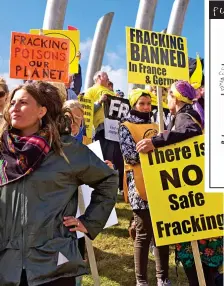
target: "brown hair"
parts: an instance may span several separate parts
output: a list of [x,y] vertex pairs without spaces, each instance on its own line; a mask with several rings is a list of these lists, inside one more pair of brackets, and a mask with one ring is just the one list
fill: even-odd
[[65,133],[70,134],[71,132],[70,126],[71,122],[69,118],[64,115],[63,108],[63,104],[59,94],[59,90],[54,86],[49,83],[40,81],[35,81],[37,82],[27,83],[16,88],[11,92],[8,98],[6,107],[3,114],[5,121],[0,131],[0,138],[2,138],[3,132],[9,128],[11,124],[10,119],[9,110],[11,101],[18,90],[22,89],[28,92],[36,101],[38,105],[47,107],[47,112],[42,119],[42,127],[47,129],[49,132],[49,143],[53,149],[56,153],[62,156],[67,160],[64,153],[62,149],[62,143],[60,137],[61,134]]
[[67,97],[67,93],[66,89],[65,84],[56,82],[47,82],[49,83],[57,88],[59,92],[60,97],[63,103],[66,101]]
[[1,77],[0,78],[0,86],[1,86],[3,90],[6,94],[9,93],[9,90],[5,80]]

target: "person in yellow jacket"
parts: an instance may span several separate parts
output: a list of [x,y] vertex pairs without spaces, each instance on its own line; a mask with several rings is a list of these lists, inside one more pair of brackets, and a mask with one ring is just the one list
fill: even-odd
[[113,91],[108,88],[110,83],[107,72],[99,71],[95,73],[93,79],[95,84],[90,88],[86,91],[84,97],[93,100],[94,104],[94,115],[93,122],[95,130],[95,141],[99,140],[100,142],[103,155],[105,161],[106,160],[111,161],[119,172],[119,190],[123,192],[123,172],[124,168],[122,155],[121,154],[119,142],[112,141],[105,138],[104,127],[104,103],[107,99],[107,95],[116,96],[116,95]]
[[[127,192],[124,194],[129,201],[133,211],[136,228],[136,233],[134,249],[136,284],[138,286],[148,285],[147,268],[149,249],[150,243],[154,238],[151,219],[149,210],[141,167],[140,163],[139,154],[136,150],[136,145],[142,138],[149,138],[156,135],[158,132],[158,125],[154,123],[152,124],[150,119],[151,105],[151,97],[149,91],[140,89],[134,89],[130,95],[129,99],[131,107],[130,116],[122,119],[119,129],[119,133],[121,150],[125,163],[125,175],[124,184],[127,183]],[[154,252],[156,263],[156,269],[157,285],[162,286],[162,285],[166,286],[171,285],[168,279],[169,253],[169,246],[163,246],[161,247],[155,247]]]
[[109,83],[109,79],[107,73],[102,71],[97,71],[99,72],[96,72],[93,78],[94,82],[94,85],[88,89],[85,93],[85,97],[90,99],[93,100],[95,106],[94,109],[94,126],[96,130],[96,133],[103,129],[104,129],[103,122],[104,124],[104,112],[103,103],[106,101],[107,97],[106,95],[110,95],[115,96],[115,93],[109,89],[108,85]]

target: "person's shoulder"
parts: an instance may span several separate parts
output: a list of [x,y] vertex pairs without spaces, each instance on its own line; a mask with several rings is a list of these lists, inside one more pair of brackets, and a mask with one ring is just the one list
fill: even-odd
[[92,98],[90,99],[95,99],[95,98],[98,94],[99,92],[100,94],[100,90],[99,86],[95,85],[93,85],[93,86],[87,89],[84,96],[87,97]]
[[62,135],[61,138],[61,140],[63,147],[72,147],[72,149],[75,145],[76,148],[83,147],[80,145],[82,145],[74,136],[70,135]]
[[190,116],[191,116],[195,119],[200,123],[201,123],[201,119],[199,114],[196,110],[192,109],[190,110],[188,111],[190,112],[188,112]]
[[67,154],[69,158],[72,157],[76,157],[82,154],[82,155],[86,153],[87,152],[88,154],[88,147],[86,146],[81,142],[80,142],[74,137],[70,135],[63,135],[62,137],[61,135],[61,140],[63,147],[63,151]]
[[96,90],[96,86],[94,85],[90,87],[85,91],[85,95],[91,93],[95,92]]
[[115,93],[112,91],[104,87],[105,88],[102,88],[104,94],[106,94],[112,96],[117,97]]
[[188,120],[193,122],[194,124],[195,122],[195,120],[199,122],[200,123],[201,123],[201,119],[200,116],[197,111],[196,111],[192,108],[193,109],[189,109],[184,112],[181,113],[177,116],[179,120],[183,120],[184,121]]

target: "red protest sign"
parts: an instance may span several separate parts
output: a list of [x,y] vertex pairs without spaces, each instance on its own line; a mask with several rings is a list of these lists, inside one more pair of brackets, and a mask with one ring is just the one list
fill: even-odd
[[62,82],[67,83],[69,80],[68,76],[69,60],[69,39],[49,37],[40,35],[33,35],[24,33],[12,32],[11,39],[10,69],[10,77],[13,78],[31,80],[40,80],[47,81]]

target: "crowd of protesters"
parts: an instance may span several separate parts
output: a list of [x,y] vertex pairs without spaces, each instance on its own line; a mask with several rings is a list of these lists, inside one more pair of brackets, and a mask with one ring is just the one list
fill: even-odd
[[[85,253],[85,240],[77,240],[76,231],[81,231],[93,240],[101,232],[116,201],[117,193],[123,196],[133,209],[133,220],[130,224],[131,234],[134,239],[134,258],[136,282],[137,286],[149,285],[147,271],[149,249],[152,242],[155,257],[157,286],[170,286],[169,273],[169,245],[157,247],[154,238],[149,205],[147,199],[139,157],[139,153],[148,153],[154,149],[176,143],[202,134],[204,127],[204,76],[196,90],[187,81],[176,81],[166,92],[165,96],[170,114],[170,122],[164,124],[165,131],[150,138],[143,139],[143,135],[151,123],[157,121],[152,111],[152,98],[157,91],[152,87],[145,89],[134,88],[129,95],[130,114],[121,119],[119,130],[120,143],[105,138],[104,117],[104,103],[109,95],[124,98],[125,94],[120,89],[115,90],[107,72],[97,71],[93,78],[94,84],[81,95],[94,101],[94,115],[93,119],[94,131],[93,142],[99,139],[105,163],[100,160],[83,144],[86,133],[83,108],[78,99],[82,86],[81,66],[79,64],[79,73],[70,76],[68,84],[37,82],[27,82],[10,92],[4,79],[0,79],[0,146],[1,150],[0,205],[0,285],[56,285],[81,285],[81,280],[76,278],[86,274]],[[216,237],[198,241],[205,278],[207,286],[223,286],[223,277],[221,268],[223,261],[223,237]],[[176,247],[176,261],[182,263],[190,286],[198,286],[199,284],[190,243],[178,243]],[[75,219],[78,197],[78,186],[82,184],[90,185],[94,190],[89,207],[81,217]],[[196,67],[194,62],[190,67],[190,76]],[[60,261],[66,258],[66,263]],[[208,249],[212,250],[208,256]]]

